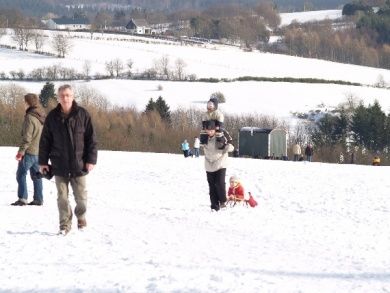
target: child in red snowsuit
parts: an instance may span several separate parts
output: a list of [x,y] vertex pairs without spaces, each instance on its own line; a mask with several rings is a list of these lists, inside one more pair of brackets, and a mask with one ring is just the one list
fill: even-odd
[[244,200],[244,189],[240,182],[240,181],[236,176],[232,176],[229,180],[230,184],[228,191],[228,200],[232,200],[235,201],[240,200]]

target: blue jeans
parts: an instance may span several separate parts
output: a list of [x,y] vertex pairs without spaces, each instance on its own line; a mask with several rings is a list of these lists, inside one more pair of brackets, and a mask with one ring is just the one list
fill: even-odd
[[308,162],[312,162],[312,156],[311,155],[307,155],[307,160]]
[[194,148],[193,150],[193,154],[195,157],[199,157],[199,148]]
[[[36,155],[25,154],[22,160],[19,161],[16,175],[16,179],[18,183],[18,195],[19,199],[23,199],[27,201],[28,196],[26,176],[28,171],[30,171],[30,176],[31,176],[39,171],[38,156]],[[33,199],[43,204],[43,190],[42,179],[32,179],[34,188],[34,194]]]

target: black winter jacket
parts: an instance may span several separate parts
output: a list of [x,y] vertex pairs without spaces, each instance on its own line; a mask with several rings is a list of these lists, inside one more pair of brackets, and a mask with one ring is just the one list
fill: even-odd
[[96,164],[97,160],[97,146],[95,134],[89,113],[74,101],[72,107],[70,114],[65,118],[61,111],[61,105],[59,105],[49,113],[45,121],[40,141],[39,150],[39,165],[48,165],[49,158],[52,166],[53,175],[64,177],[76,177],[85,175],[88,173],[85,167],[85,163]]

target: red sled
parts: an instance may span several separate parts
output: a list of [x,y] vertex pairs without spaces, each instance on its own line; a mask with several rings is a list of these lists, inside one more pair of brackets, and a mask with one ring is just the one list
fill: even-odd
[[249,199],[247,201],[249,205],[253,208],[258,205],[257,201],[255,200],[251,194],[251,192],[249,192]]

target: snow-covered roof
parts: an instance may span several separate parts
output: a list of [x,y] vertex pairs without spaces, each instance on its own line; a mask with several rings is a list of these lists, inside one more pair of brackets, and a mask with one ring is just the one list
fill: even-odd
[[86,18],[72,18],[62,17],[60,18],[53,18],[52,21],[59,25],[66,25],[79,24],[86,25],[90,24],[89,20]]
[[149,27],[149,25],[146,20],[147,19],[131,19],[129,23],[128,22],[128,26],[131,22],[132,23],[136,26],[139,27]]
[[267,133],[267,134],[271,132],[273,129],[264,128],[254,127],[242,127],[240,130],[240,132],[250,132],[263,133]]

